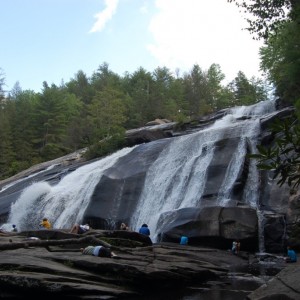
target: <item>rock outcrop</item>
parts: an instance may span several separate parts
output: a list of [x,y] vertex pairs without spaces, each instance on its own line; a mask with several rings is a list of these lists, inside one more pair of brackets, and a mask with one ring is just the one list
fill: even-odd
[[[152,244],[149,237],[130,231],[115,231],[93,230],[81,235],[71,234],[63,230],[42,230],[16,233],[8,233],[0,234],[0,298],[50,297],[61,297],[73,299],[157,299],[157,295],[167,295],[173,297],[188,287],[197,286],[197,289],[205,291],[209,288],[217,288],[225,285],[234,278],[236,292],[243,292],[245,296],[263,284],[272,285],[264,280],[245,272],[251,264],[257,262],[253,255],[243,252],[238,255],[234,255],[229,251],[171,243]],[[117,258],[107,258],[82,255],[80,248],[88,245],[100,245],[109,246],[117,254]],[[300,277],[291,277],[297,273],[296,269],[288,274],[284,273],[278,277],[286,281],[285,289],[281,286],[281,292],[290,289],[289,295],[300,295],[297,286]],[[251,288],[247,291],[240,291],[239,284],[246,281]],[[248,299],[265,299],[267,298],[255,298],[256,293]],[[232,270],[245,270],[236,274]],[[279,299],[275,296],[268,299]],[[297,298],[281,298],[285,299],[299,299]]]
[[188,236],[191,244],[208,245],[220,249],[230,249],[232,240],[243,240],[243,249],[247,251],[257,251],[258,228],[258,223],[256,211],[254,209],[247,207],[218,207],[205,207],[200,209],[188,208],[177,210],[171,213],[166,213],[161,215],[161,219],[158,221],[158,225],[162,233],[160,239],[162,241],[177,242],[181,236]]
[[275,277],[268,281],[259,288],[253,292],[247,295],[246,299],[251,300],[295,300],[300,299],[300,272],[299,263],[294,264],[289,264],[278,274]]
[[[62,296],[74,299],[140,299],[144,296],[156,295],[171,288],[175,291],[194,283],[200,284],[226,277],[232,264],[247,264],[248,261],[229,252],[214,249],[183,246],[176,244],[160,244],[152,245],[151,240],[147,237],[134,232],[122,231],[102,231],[94,230],[82,235],[71,234],[57,230],[42,230],[25,232],[0,236],[0,294],[1,298],[33,296]],[[104,258],[82,255],[79,249],[92,244],[110,246],[117,255],[117,258]]]

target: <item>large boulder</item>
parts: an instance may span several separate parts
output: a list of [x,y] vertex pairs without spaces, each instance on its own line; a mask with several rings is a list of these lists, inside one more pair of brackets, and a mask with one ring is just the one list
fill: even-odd
[[181,236],[187,236],[190,243],[195,244],[217,247],[223,249],[230,249],[232,241],[237,239],[241,241],[243,250],[249,251],[258,250],[258,222],[256,210],[248,207],[222,207],[218,206],[216,207],[190,208],[186,208],[162,214],[158,222],[158,228],[160,228],[160,241],[167,241],[178,242]]

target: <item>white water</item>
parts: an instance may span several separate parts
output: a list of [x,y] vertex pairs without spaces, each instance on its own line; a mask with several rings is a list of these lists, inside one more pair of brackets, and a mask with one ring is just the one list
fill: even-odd
[[17,224],[19,230],[25,230],[37,228],[42,218],[46,217],[51,221],[54,228],[70,228],[73,224],[81,221],[84,213],[89,203],[92,194],[96,185],[99,181],[104,171],[113,165],[121,157],[127,154],[135,148],[125,148],[111,155],[93,163],[83,166],[66,176],[55,186],[51,186],[46,182],[33,183],[32,185],[25,189],[17,201],[12,205],[8,223],[1,227],[4,229],[11,229],[11,224]]
[[52,165],[48,167],[44,170],[37,172],[23,178],[16,180],[15,181],[4,186],[2,188],[0,191],[0,193],[13,186],[16,184],[33,177],[39,174],[45,173],[46,172],[52,169],[57,165],[55,164]]
[[[268,101],[251,106],[234,108],[225,116],[206,129],[192,134],[172,139],[171,143],[164,149],[150,167],[147,173],[143,190],[136,209],[132,214],[129,227],[136,231],[143,223],[147,223],[150,229],[152,240],[155,241],[157,236],[156,225],[161,213],[188,207],[201,207],[201,197],[204,191],[208,167],[214,155],[215,143],[223,139],[238,137],[240,140],[237,147],[227,168],[225,177],[218,194],[217,201],[220,206],[226,206],[230,200],[231,189],[242,168],[246,151],[246,146],[250,147],[252,152],[256,151],[257,136],[260,132],[259,121],[258,117],[275,110],[274,102]],[[121,150],[108,157],[79,168],[72,173],[67,175],[55,186],[51,186],[45,182],[35,183],[26,189],[12,207],[7,227],[11,228],[11,224],[17,224],[20,230],[35,229],[42,218],[46,217],[53,221],[54,228],[70,228],[73,224],[82,220],[85,210],[88,205],[92,194],[104,171],[113,165],[118,159],[132,151],[134,147]],[[258,192],[258,177],[254,160],[250,160],[250,175],[248,179],[242,200],[252,207],[257,208]],[[238,120],[239,118],[247,116],[247,120]]]
[[[161,214],[182,208],[189,207],[200,207],[201,203],[201,199],[205,186],[208,167],[214,155],[215,143],[227,137],[233,138],[239,137],[240,141],[235,153],[232,156],[232,160],[228,166],[225,177],[218,195],[218,204],[221,206],[226,206],[230,199],[230,192],[235,181],[243,165],[246,151],[246,138],[251,146],[253,152],[255,152],[256,140],[260,132],[259,120],[258,117],[275,110],[274,102],[269,101],[246,107],[234,108],[225,116],[220,120],[216,121],[211,127],[196,133],[187,136],[183,136],[176,139],[161,153],[153,165],[149,168],[140,200],[131,220],[130,227],[136,230],[144,223],[147,223],[151,232],[152,239],[156,242],[158,231],[156,225]],[[254,161],[252,160],[249,167],[251,176],[246,184],[243,201],[253,207],[257,207],[258,193],[258,175],[256,166]],[[241,122],[237,119],[245,116],[251,118]]]

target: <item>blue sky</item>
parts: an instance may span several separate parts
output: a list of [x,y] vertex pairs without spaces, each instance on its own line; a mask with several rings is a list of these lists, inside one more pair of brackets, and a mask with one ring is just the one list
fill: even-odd
[[68,82],[80,69],[89,76],[103,63],[107,62],[111,71],[123,75],[127,70],[130,74],[142,67],[151,72],[158,67],[168,67],[172,72],[179,68],[181,74],[190,71],[193,65],[197,64],[206,71],[212,63],[219,63],[227,81],[233,80],[239,70],[243,71],[247,77],[260,76],[258,51],[261,43],[252,39],[248,31],[242,30],[247,24],[237,7],[226,0],[0,0],[1,7],[0,18],[0,34],[1,38],[0,55],[0,67],[5,78],[6,90],[12,89],[17,80],[23,90],[41,91],[43,81],[60,85],[62,81]]

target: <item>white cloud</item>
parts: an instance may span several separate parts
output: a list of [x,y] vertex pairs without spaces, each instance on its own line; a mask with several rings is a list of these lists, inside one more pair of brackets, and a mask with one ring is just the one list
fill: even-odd
[[94,16],[97,19],[92,28],[90,31],[90,33],[96,32],[100,32],[105,26],[107,22],[111,19],[115,12],[117,8],[119,0],[105,0],[105,9],[99,13]]
[[139,9],[142,14],[144,14],[148,13],[148,9],[147,2],[144,2],[140,8],[141,9]]
[[258,56],[259,42],[253,40],[248,31],[241,29],[247,26],[243,16],[235,5],[231,4],[224,0],[211,0],[207,1],[199,0],[156,0],[156,5],[158,12],[153,18],[150,24],[149,29],[152,34],[155,42],[146,47],[159,62],[159,64],[174,69],[178,67],[184,71],[190,70],[194,64],[199,64],[200,68],[207,69],[213,63],[219,63],[222,70],[231,81],[240,69],[248,76],[258,76],[259,61]]

